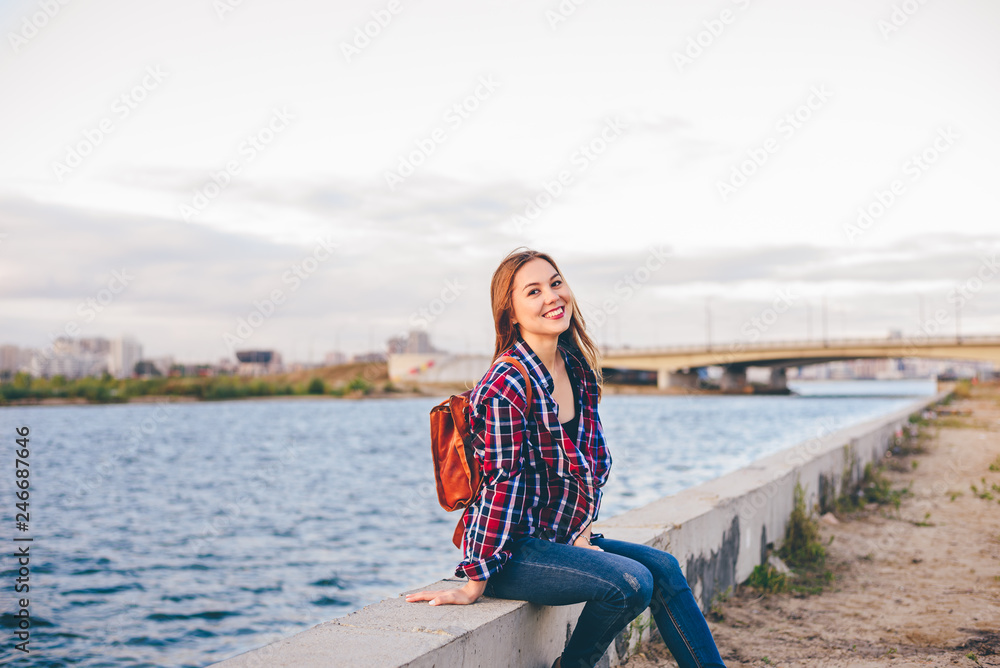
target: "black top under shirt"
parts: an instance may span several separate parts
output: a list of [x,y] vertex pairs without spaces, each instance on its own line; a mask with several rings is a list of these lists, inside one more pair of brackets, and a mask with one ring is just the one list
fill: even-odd
[[566,371],[569,378],[573,394],[574,408],[574,417],[567,422],[560,422],[563,429],[575,444],[577,434],[580,414],[579,407],[577,406],[578,400],[578,392],[576,379],[569,365],[566,365]]

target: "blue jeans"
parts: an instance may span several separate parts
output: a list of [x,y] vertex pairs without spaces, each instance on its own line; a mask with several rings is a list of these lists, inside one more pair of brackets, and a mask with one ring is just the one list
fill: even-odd
[[523,600],[538,604],[555,606],[586,602],[576,627],[562,655],[562,668],[593,667],[619,633],[649,606],[661,636],[681,668],[725,668],[706,621],[674,556],[649,546],[595,537],[592,542],[605,552],[523,536],[513,542],[511,558],[499,573],[488,579],[484,595],[497,598]]

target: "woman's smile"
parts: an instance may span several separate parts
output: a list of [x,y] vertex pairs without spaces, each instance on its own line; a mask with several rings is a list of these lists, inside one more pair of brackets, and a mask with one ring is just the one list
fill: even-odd
[[542,316],[548,319],[560,319],[564,316],[565,310],[564,306],[560,306],[549,311]]

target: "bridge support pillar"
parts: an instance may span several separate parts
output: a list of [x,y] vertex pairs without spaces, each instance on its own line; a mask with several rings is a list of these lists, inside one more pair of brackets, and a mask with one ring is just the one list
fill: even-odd
[[658,388],[662,390],[671,387],[681,387],[689,389],[697,389],[699,382],[699,377],[697,371],[692,369],[688,371],[660,369],[657,376]]
[[771,367],[770,374],[769,389],[786,390],[787,388],[787,376],[785,367]]
[[745,393],[747,388],[746,370],[745,367],[726,367],[723,375],[720,380],[720,390],[727,393]]

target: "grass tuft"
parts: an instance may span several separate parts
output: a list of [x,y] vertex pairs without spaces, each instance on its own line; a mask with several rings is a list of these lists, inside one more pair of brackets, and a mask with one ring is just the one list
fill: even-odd
[[825,568],[826,560],[826,551],[821,541],[818,520],[806,509],[804,489],[797,481],[793,495],[793,509],[786,527],[785,538],[781,547],[778,551],[778,556],[797,574],[795,580],[786,584],[791,591],[806,594],[820,593],[825,585],[833,581],[833,573]]
[[753,571],[744,584],[765,593],[781,593],[788,590],[788,582],[785,575],[777,570],[768,563],[756,565]]

